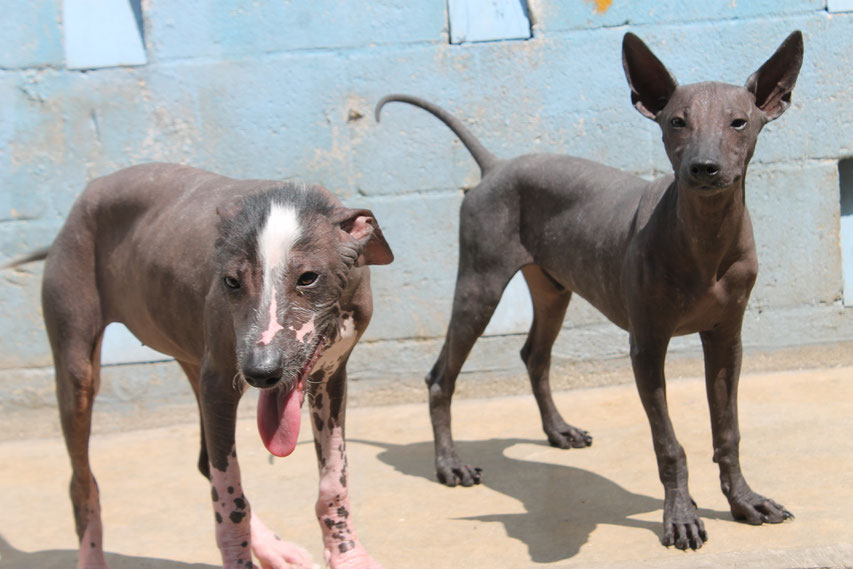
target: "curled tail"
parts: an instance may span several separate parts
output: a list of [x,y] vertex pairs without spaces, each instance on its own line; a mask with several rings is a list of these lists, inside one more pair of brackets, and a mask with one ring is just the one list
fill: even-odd
[[459,138],[469,151],[481,170],[483,176],[498,163],[498,158],[486,149],[482,144],[464,125],[461,121],[440,107],[417,97],[400,94],[393,94],[383,97],[377,104],[375,110],[375,120],[379,122],[382,107],[389,102],[401,102],[410,104],[428,111],[448,126]]
[[10,268],[20,265],[32,262],[39,261],[46,259],[50,247],[43,247],[26,255],[12,259],[0,266],[0,270],[4,270]]

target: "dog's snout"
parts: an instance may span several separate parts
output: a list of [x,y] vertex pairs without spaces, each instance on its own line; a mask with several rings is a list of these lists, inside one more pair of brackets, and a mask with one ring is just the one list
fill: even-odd
[[720,168],[719,164],[711,160],[698,160],[691,162],[689,169],[690,174],[693,179],[703,182],[714,182],[718,179],[720,172]]
[[258,388],[269,388],[275,386],[281,379],[283,375],[283,370],[277,358],[266,356],[262,354],[250,354],[242,368],[242,373],[246,381],[252,386]]

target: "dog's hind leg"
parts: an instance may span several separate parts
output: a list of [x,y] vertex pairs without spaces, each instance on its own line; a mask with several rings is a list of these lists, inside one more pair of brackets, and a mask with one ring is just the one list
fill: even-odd
[[462,366],[476,341],[485,329],[492,316],[504,289],[514,272],[497,266],[488,271],[474,268],[469,261],[469,250],[463,247],[460,251],[460,268],[457,280],[452,313],[445,341],[438,359],[426,379],[429,391],[429,401],[430,415],[434,433],[436,473],[439,481],[449,486],[470,486],[480,482],[480,469],[462,463],[456,452],[451,432],[451,417],[450,408],[456,380]]
[[[93,405],[99,387],[100,361],[100,349],[104,326],[100,302],[94,286],[93,272],[86,271],[84,264],[77,264],[71,251],[65,254],[46,266],[42,297],[45,322],[52,349],[56,374],[56,389],[62,428],[72,467],[70,492],[79,544],[77,569],[102,569],[107,567],[103,552],[103,533],[99,501],[99,491],[89,461],[89,442]],[[73,296],[69,295],[69,287],[73,287]]]
[[560,448],[582,448],[592,445],[592,438],[587,432],[567,424],[562,417],[553,402],[549,378],[552,347],[559,333],[572,293],[558,285],[537,265],[527,265],[521,269],[529,289],[533,305],[534,315],[533,322],[525,344],[521,352],[521,357],[527,368],[532,388],[540,413],[544,430],[551,445]]
[[200,367],[196,364],[185,362],[178,360],[178,363],[187,377],[191,385],[198,405],[200,417],[200,452],[197,466],[202,475],[209,480],[210,478],[210,466],[208,453],[206,445],[205,433],[199,389],[200,389]]

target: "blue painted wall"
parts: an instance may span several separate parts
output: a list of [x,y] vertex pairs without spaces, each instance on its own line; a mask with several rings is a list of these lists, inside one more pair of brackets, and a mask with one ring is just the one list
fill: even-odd
[[[147,65],[80,71],[65,68],[60,0],[40,0],[24,3],[0,0],[4,33],[0,35],[0,261],[50,242],[86,181],[131,164],[152,160],[188,163],[235,177],[298,178],[327,185],[351,205],[373,208],[398,258],[395,264],[375,270],[376,315],[367,336],[353,360],[352,378],[395,377],[419,383],[437,354],[449,315],[456,265],[456,236],[461,187],[477,184],[478,169],[452,133],[428,114],[402,105],[387,106],[379,126],[372,119],[373,104],[386,93],[403,92],[424,96],[462,117],[491,150],[504,157],[534,151],[571,153],[651,176],[668,170],[657,126],[633,110],[621,66],[621,36],[629,30],[642,36],[682,83],[713,79],[742,84],[794,28],[805,32],[806,58],[790,110],[763,132],[746,183],[762,268],[750,305],[744,336],[747,347],[775,347],[853,339],[853,321],[842,305],[838,160],[853,155],[853,12],[830,12],[825,0],[687,1],[531,0],[531,40],[449,45],[446,3],[441,0],[346,2],[325,0],[261,1],[209,0],[142,2]],[[35,404],[49,400],[50,356],[38,305],[40,264],[0,276],[0,403]],[[526,292],[519,288],[507,295],[488,339],[479,343],[466,370],[522,370],[516,356],[528,324]],[[556,359],[617,357],[627,352],[626,336],[580,301],[574,302],[555,352]],[[672,350],[697,351],[695,339],[676,340]]]

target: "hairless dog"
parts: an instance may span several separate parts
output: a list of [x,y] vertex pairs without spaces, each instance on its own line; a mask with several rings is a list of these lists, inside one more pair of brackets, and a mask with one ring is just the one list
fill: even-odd
[[370,211],[344,208],[336,197],[322,187],[261,180],[235,180],[183,165],[149,164],[128,168],[91,182],[76,202],[52,246],[9,265],[46,258],[42,296],[45,322],[53,353],[62,426],[73,469],[70,491],[80,545],[77,568],[105,568],[98,488],[87,457],[93,403],[99,385],[100,347],[104,327],[113,321],[125,324],[143,343],[176,359],[189,379],[199,405],[201,420],[200,471],[210,480],[217,541],[225,569],[249,568],[254,554],[264,569],[311,568],[310,556],[299,547],[279,540],[253,513],[242,488],[235,446],[235,424],[238,400],[249,385],[260,389],[257,417],[261,439],[272,455],[287,456],[296,445],[303,399],[308,396],[320,475],[316,512],[323,535],[326,561],[332,568],[379,568],[358,542],[350,518],[344,436],[346,361],[373,314],[368,264],[387,264],[394,258]]
[[450,404],[457,376],[476,339],[482,334],[510,278],[521,269],[530,290],[535,316],[522,354],[550,444],[563,448],[590,446],[592,439],[585,431],[567,424],[554,406],[549,387],[550,353],[573,292],[586,299],[610,320],[629,332],[631,358],[638,391],[649,421],[661,479],[665,492],[662,544],[683,549],[701,547],[708,537],[688,490],[686,456],[675,436],[666,403],[664,360],[670,338],[698,331],[703,345],[715,460],[720,466],[721,485],[735,518],[753,524],[776,523],[792,517],[784,507],[752,491],[741,474],[736,396],[742,354],[741,323],[758,268],[750,218],[746,207],[744,184],[747,167],[762,127],[785,112],[802,62],[803,45],[801,32],[792,33],[765,64],[748,78],[744,88],[712,81],[679,87],[672,75],[637,36],[627,33],[623,41],[623,63],[635,108],[660,125],[673,174],[650,182],[605,165],[569,156],[537,154],[499,161],[460,122],[439,107],[415,97],[392,94],[377,103],[376,118],[387,101],[400,101],[423,108],[442,120],[465,144],[482,170],[482,181],[466,194],[461,207],[459,266],[451,319],[442,352],[427,378],[438,478],[448,486],[480,483],[480,471],[459,461],[450,431]]

